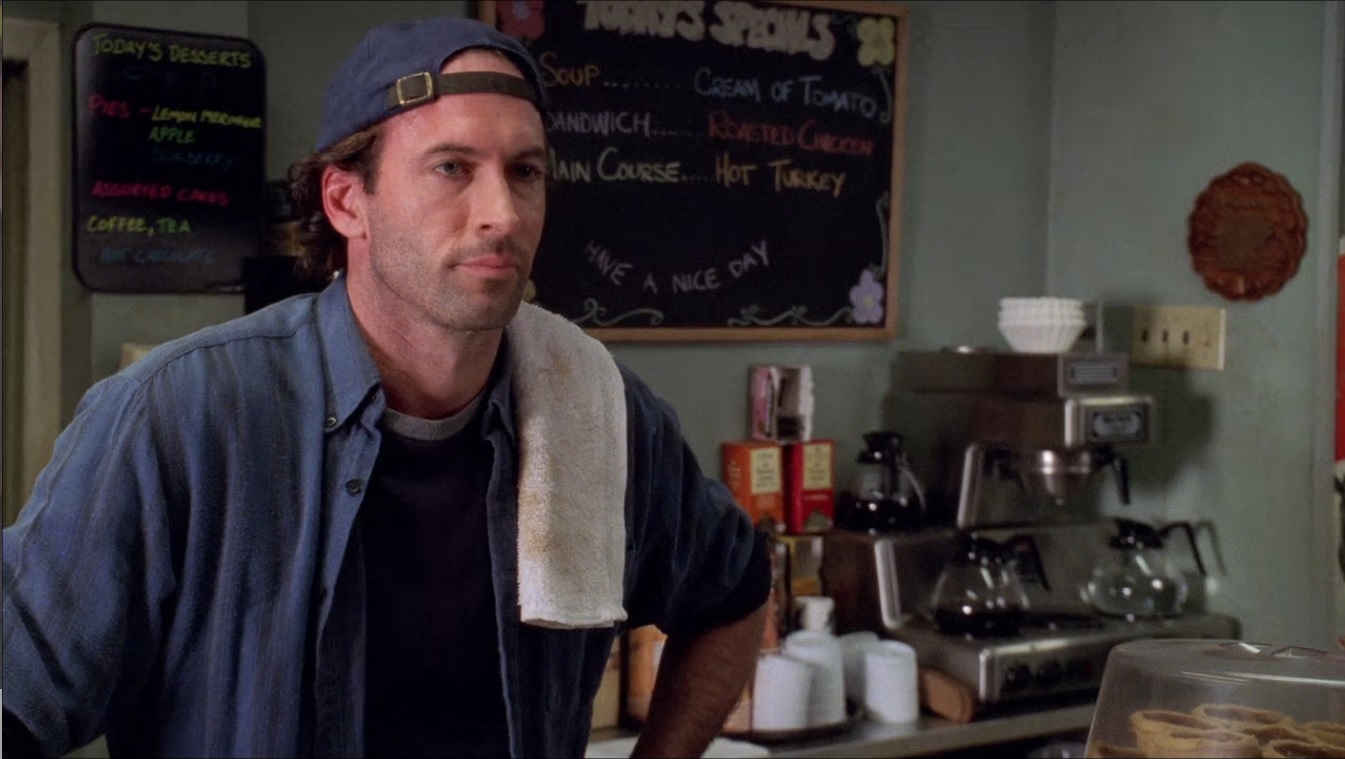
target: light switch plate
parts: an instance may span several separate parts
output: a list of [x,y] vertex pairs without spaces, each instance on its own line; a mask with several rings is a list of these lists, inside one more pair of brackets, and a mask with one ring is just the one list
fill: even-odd
[[1224,309],[1215,306],[1134,305],[1132,330],[1131,361],[1132,365],[1193,369],[1224,370],[1226,318]]

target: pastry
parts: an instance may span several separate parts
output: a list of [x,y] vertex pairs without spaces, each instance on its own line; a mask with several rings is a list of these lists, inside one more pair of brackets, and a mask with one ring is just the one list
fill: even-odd
[[1345,748],[1345,726],[1339,723],[1322,721],[1306,722],[1302,725],[1317,741],[1333,745],[1333,746]]
[[1277,740],[1288,740],[1304,742],[1314,742],[1315,740],[1312,734],[1291,720],[1281,723],[1266,725],[1252,725],[1245,723],[1237,731],[1249,734],[1257,739],[1264,749],[1271,742]]
[[1236,704],[1202,704],[1191,711],[1194,715],[1221,722],[1235,724],[1239,727],[1259,725],[1263,726],[1284,724],[1291,721],[1287,715],[1275,711],[1253,708]]
[[1210,719],[1183,712],[1164,710],[1140,710],[1130,714],[1130,722],[1140,751],[1148,756],[1160,757],[1165,755],[1156,745],[1157,737],[1176,729],[1182,729],[1204,731],[1212,731],[1220,729],[1220,723]]
[[1130,717],[1132,728],[1137,735],[1148,732],[1167,731],[1176,728],[1182,728],[1198,730],[1214,730],[1220,728],[1220,723],[1214,720],[1184,712],[1154,709],[1133,712]]
[[1148,757],[1165,757],[1173,759],[1184,759],[1190,757],[1244,758],[1249,759],[1261,757],[1262,749],[1256,738],[1250,735],[1225,729],[1195,729],[1175,727],[1167,730],[1155,730],[1139,736],[1139,747]]
[[1314,759],[1322,759],[1345,758],[1345,748],[1320,742],[1288,739],[1271,740],[1264,748],[1261,756],[1270,758],[1290,757]]

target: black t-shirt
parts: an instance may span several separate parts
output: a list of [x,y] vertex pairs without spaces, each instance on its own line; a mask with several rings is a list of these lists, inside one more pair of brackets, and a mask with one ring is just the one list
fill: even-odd
[[452,436],[435,440],[456,420],[465,424],[475,412],[473,408],[443,423],[393,416],[384,426],[382,446],[360,514],[368,603],[367,688],[365,738],[367,756],[508,757],[509,753],[490,559],[486,537],[486,490],[493,462],[491,445],[480,436],[474,422]]
[[[365,708],[365,743],[367,756],[451,756],[470,757],[509,756],[509,749],[486,522],[487,489],[493,466],[493,448],[482,436],[475,404],[447,420],[424,420],[386,412],[382,444],[360,515],[368,598],[367,697]],[[740,619],[761,605],[771,584],[766,534],[756,530],[753,556],[749,571],[732,594],[679,628],[687,634]]]

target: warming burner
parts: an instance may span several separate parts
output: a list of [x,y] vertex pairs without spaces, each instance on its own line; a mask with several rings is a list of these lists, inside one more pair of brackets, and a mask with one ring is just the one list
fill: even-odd
[[991,638],[941,634],[931,621],[919,617],[889,634],[914,646],[920,663],[940,670],[972,686],[983,704],[1009,703],[1098,690],[1109,650],[1122,642],[1144,638],[1185,638],[1236,639],[1240,631],[1235,618],[1213,614],[1190,614],[1176,618],[1133,620],[1083,614],[1027,613],[1016,636]]

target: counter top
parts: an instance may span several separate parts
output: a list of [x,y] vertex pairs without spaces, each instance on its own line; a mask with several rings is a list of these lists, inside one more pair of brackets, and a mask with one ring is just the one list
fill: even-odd
[[1094,701],[1033,710],[1022,710],[978,718],[968,723],[960,724],[926,714],[914,725],[888,725],[866,720],[842,735],[803,742],[769,746],[772,756],[802,759],[808,757],[907,757],[941,753],[1078,731],[1086,731],[1090,726],[1094,710]]
[[[906,725],[888,725],[865,720],[841,735],[791,743],[779,743],[768,745],[772,757],[799,759],[815,757],[909,757],[935,754],[1087,730],[1090,726],[1095,702],[1090,699],[1042,707],[1017,709],[980,717],[968,723],[960,724],[925,713],[917,723]],[[596,741],[632,735],[629,731],[617,729],[594,730],[590,740]]]

